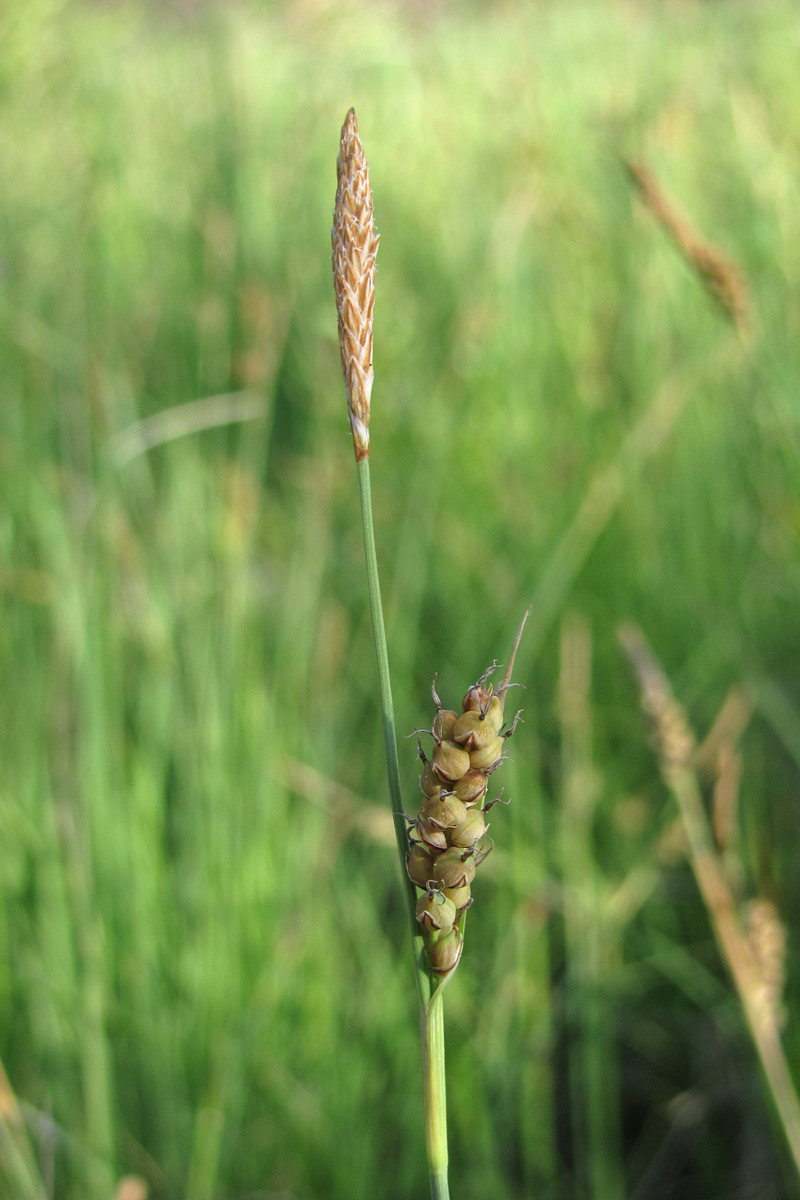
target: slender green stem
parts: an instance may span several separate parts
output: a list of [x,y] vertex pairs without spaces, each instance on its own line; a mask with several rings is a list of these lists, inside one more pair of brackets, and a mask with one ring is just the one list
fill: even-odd
[[431,1200],[449,1200],[445,1064],[444,1052],[443,994],[438,991],[427,1008],[421,1010],[421,1051],[426,1144],[430,1176]]
[[[392,694],[375,543],[371,498],[369,459],[364,457],[358,464],[365,555],[372,626],[378,673],[388,777],[398,848],[403,864],[406,850],[405,824],[402,819],[402,800]],[[413,883],[410,890],[413,896]]]
[[389,784],[398,851],[411,928],[416,977],[420,1004],[422,1074],[426,1140],[432,1200],[449,1200],[447,1173],[447,1136],[442,983],[431,977],[416,916],[416,891],[406,872],[407,831],[402,802],[399,765],[385,630],[381,600],[371,501],[369,458],[358,461],[365,555],[371,615],[377,663]]
[[408,878],[405,866],[405,858],[408,844],[406,824],[403,810],[392,694],[375,543],[368,457],[358,462],[364,543],[370,607],[377,664],[389,786],[398,852],[411,925],[418,985],[422,1006],[426,1005],[430,997],[431,989],[425,962],[422,941],[415,915],[416,895],[414,885]]

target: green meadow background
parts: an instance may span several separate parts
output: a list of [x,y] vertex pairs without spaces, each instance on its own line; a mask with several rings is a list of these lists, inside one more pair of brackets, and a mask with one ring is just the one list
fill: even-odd
[[[341,377],[330,269],[330,230],[340,125],[353,104],[369,161],[379,233],[371,478],[407,811],[417,809],[415,728],[431,724],[431,678],[447,706],[508,649],[523,609],[534,606],[515,670],[523,712],[502,777],[511,805],[493,810],[494,849],[477,882],[465,953],[446,1000],[452,1195],[459,1200],[796,1200],[800,1189],[684,851],[616,628],[631,619],[643,628],[701,740],[732,694],[742,712],[740,795],[726,857],[738,900],[772,900],[788,935],[783,1046],[799,1077],[800,745],[800,28],[793,2],[338,3],[147,5],[9,0],[0,8],[0,672],[0,1195],[11,1200],[400,1200],[427,1195],[420,1092],[416,993],[389,808],[363,565],[356,476]],[[631,190],[621,159],[643,161],[696,231],[731,257],[749,281],[750,326],[741,337]]]

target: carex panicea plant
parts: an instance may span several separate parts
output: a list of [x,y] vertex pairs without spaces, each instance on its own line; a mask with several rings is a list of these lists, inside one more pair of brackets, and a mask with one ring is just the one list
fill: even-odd
[[435,710],[427,755],[420,739],[418,751],[423,764],[420,780],[421,803],[416,817],[406,818],[403,808],[387,649],[380,593],[372,513],[369,467],[369,420],[373,377],[372,354],[376,259],[378,244],[367,165],[353,109],[349,111],[342,129],[337,166],[338,181],[332,234],[333,268],[341,358],[358,472],[370,606],[378,671],[390,795],[409,914],[420,1009],[424,1114],[432,1200],[449,1199],[444,1057],[443,990],[455,971],[463,948],[465,915],[473,900],[471,889],[476,870],[491,849],[486,814],[499,797],[487,800],[491,780],[503,760],[505,741],[514,731],[520,714],[505,728],[505,704],[515,655],[527,614],[522,619],[504,678],[495,691],[489,679],[496,663],[465,693],[460,712],[443,708],[433,683],[432,693]]

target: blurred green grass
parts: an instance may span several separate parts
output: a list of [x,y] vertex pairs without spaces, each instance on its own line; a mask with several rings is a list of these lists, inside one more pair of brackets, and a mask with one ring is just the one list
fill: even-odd
[[[467,1197],[796,1196],[798,1192],[688,869],[658,851],[672,819],[614,631],[624,617],[641,622],[702,735],[737,682],[757,700],[742,746],[741,853],[747,894],[773,897],[791,932],[798,907],[798,406],[800,303],[798,32],[792,4],[527,4],[518,6],[244,5],[182,9],[16,0],[0,14],[1,253],[3,698],[0,767],[0,1054],[26,1118],[47,1195],[100,1200],[125,1171],[144,1176],[154,1198],[425,1195],[415,1000],[388,815],[352,461],[336,341],[328,246],[339,126],[353,103],[367,151],[380,233],[372,435],[373,486],[399,733],[428,722],[431,676],[447,704],[506,649],[525,604],[537,600],[516,676],[527,685],[509,779],[457,980],[447,994],[453,1195]],[[739,262],[749,281],[756,333],[744,347],[628,188],[619,155],[643,158],[697,228]],[[586,829],[564,826],[558,710],[559,624],[572,611],[590,624],[596,804]],[[137,422],[205,397],[223,421],[237,394],[260,414],[137,449]],[[563,921],[563,893],[582,884],[589,953]],[[409,811],[416,791],[415,745],[402,742]],[[655,411],[664,423],[651,445],[631,434]],[[791,1016],[784,1041],[797,1068],[800,1046]],[[791,954],[786,1008],[799,1011]],[[612,904],[631,881],[635,903]]]

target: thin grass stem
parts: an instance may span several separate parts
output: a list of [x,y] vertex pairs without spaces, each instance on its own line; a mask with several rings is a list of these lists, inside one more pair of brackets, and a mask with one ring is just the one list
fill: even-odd
[[424,966],[424,948],[415,914],[416,898],[415,889],[405,870],[405,859],[408,843],[402,799],[393,702],[374,533],[369,465],[369,458],[364,458],[358,464],[364,545],[370,608],[378,674],[382,718],[389,787],[398,852],[415,949],[414,953],[421,1004],[425,1007],[430,999],[431,989],[428,973]]
[[434,995],[431,1003],[420,1012],[423,1094],[427,1152],[432,1200],[449,1200],[446,1094],[443,1010],[443,996],[441,990]]
[[420,1002],[421,1050],[423,1097],[427,1152],[432,1200],[449,1200],[445,1069],[442,983],[434,992],[419,925],[416,919],[416,891],[404,868],[408,842],[402,799],[393,702],[375,542],[368,456],[357,461],[369,598],[377,666],[389,786],[397,845],[410,922],[416,978]]

